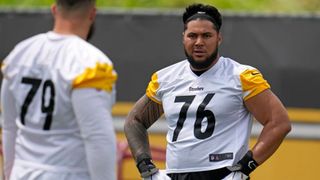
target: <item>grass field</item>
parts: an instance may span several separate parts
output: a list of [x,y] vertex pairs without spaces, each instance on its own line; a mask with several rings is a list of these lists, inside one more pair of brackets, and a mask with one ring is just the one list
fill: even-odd
[[[121,8],[181,8],[187,5],[195,2],[206,3],[212,4],[223,10],[238,11],[263,12],[291,13],[307,12],[320,13],[320,1],[318,0],[258,0],[151,0],[110,0],[97,0],[97,5],[102,8],[118,7]],[[0,7],[11,8],[25,8],[44,7],[48,7],[55,0],[0,0]]]

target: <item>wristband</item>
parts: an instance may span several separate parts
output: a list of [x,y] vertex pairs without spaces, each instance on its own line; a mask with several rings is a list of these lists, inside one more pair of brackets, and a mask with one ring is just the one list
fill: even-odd
[[258,164],[253,158],[252,152],[250,149],[245,155],[237,164],[233,166],[227,167],[230,171],[239,171],[243,173],[248,176],[249,176],[250,173],[256,169],[257,166],[258,168]]
[[142,178],[146,178],[158,172],[158,168],[153,164],[151,157],[147,154],[142,154],[137,157],[137,165],[136,165],[139,171]]

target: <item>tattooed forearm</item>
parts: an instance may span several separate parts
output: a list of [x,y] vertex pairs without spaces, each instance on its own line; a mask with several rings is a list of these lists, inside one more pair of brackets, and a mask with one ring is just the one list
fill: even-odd
[[154,122],[158,120],[163,113],[163,109],[161,105],[151,101],[148,97],[144,95],[143,97],[138,100],[131,111],[126,119],[124,128],[125,134],[129,144],[134,159],[137,159],[138,156],[144,153],[151,155],[149,146],[149,142],[147,130]]
[[135,115],[135,119],[144,125],[147,130],[154,122],[158,120],[158,118],[162,115],[163,111],[162,107],[161,105],[154,102],[147,97],[145,96],[143,96],[137,103],[133,110],[132,110]]

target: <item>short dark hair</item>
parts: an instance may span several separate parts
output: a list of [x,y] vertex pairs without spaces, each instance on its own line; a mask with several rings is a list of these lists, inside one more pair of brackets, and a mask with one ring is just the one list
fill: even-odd
[[56,0],[56,2],[57,6],[62,8],[66,10],[78,9],[80,8],[89,7],[91,5],[95,4],[96,0]]
[[185,30],[186,28],[187,23],[191,21],[191,20],[200,19],[205,19],[210,21],[214,24],[217,31],[219,32],[222,25],[222,17],[220,13],[216,7],[210,5],[198,4],[193,4],[187,7],[186,7],[185,11],[183,14],[183,20]]

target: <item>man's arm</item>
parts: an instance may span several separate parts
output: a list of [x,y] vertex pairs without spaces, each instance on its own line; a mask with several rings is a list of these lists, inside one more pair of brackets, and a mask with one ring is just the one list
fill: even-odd
[[254,160],[260,165],[270,157],[278,148],[287,134],[291,131],[291,125],[286,109],[276,95],[275,96],[269,88],[261,93],[245,101],[245,105],[247,108],[257,120],[259,122],[263,125],[263,129],[257,141],[252,150],[252,155]]
[[124,127],[124,131],[130,147],[133,156],[138,166],[140,173],[142,173],[139,167],[139,163],[144,159],[151,159],[151,155],[147,130],[154,122],[158,120],[161,115],[163,114],[163,110],[162,105],[158,104],[151,100],[145,95],[139,99],[136,103],[133,108],[130,112],[126,119]]
[[82,137],[84,142],[89,172],[91,179],[102,180],[108,179],[112,180],[116,180],[116,140],[114,128],[110,110],[110,104],[112,100],[112,94],[101,90],[99,91],[95,89],[77,89],[72,91],[72,102],[73,106],[79,126]]

